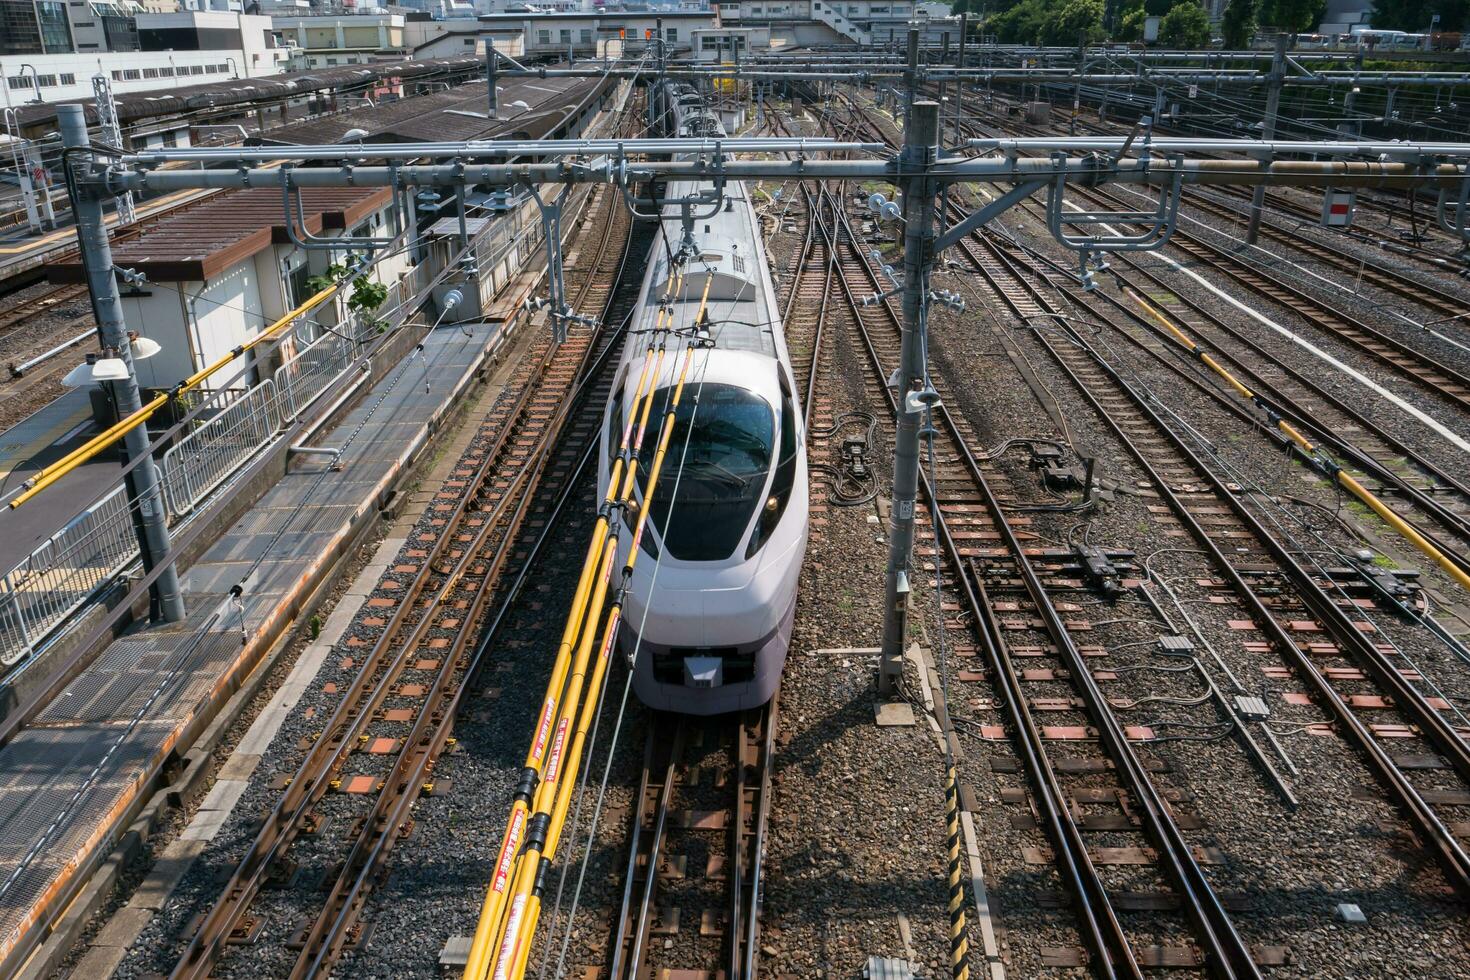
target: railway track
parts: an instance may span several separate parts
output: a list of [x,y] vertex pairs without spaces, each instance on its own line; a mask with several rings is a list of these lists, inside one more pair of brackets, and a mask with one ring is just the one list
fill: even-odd
[[[1130,456],[1148,475],[1150,488],[1165,503],[1156,506],[1159,519],[1175,522],[1210,560],[1211,595],[1233,605],[1246,650],[1280,659],[1267,675],[1305,687],[1310,700],[1330,714],[1334,729],[1355,747],[1452,885],[1463,892],[1470,886],[1470,860],[1453,829],[1466,815],[1470,800],[1470,750],[1455,727],[1453,706],[1438,694],[1421,692],[1420,685],[1433,686],[1394,648],[1382,648],[1388,609],[1302,563],[1301,546],[1281,541],[1239,485],[1222,477],[1201,455],[1201,446],[1159,400],[1129,383],[1081,333],[1063,325],[1067,340],[1057,344],[1039,329],[1033,334]],[[1042,285],[994,238],[972,239],[960,245],[971,268],[982,275],[996,299],[1022,319],[1038,311],[1058,313]]]
[[[1338,270],[1346,277],[1407,300],[1430,311],[1436,317],[1448,321],[1466,318],[1466,305],[1464,301],[1424,280],[1406,275],[1380,262],[1367,259],[1276,224],[1268,215],[1261,223],[1261,232],[1268,239],[1282,243],[1327,267]],[[1196,189],[1182,199],[1187,206],[1228,222],[1240,221],[1241,212],[1228,204],[1201,193]],[[1117,201],[1116,195],[1106,195]]]
[[[649,720],[643,767],[628,833],[628,855],[606,976],[619,980],[655,976],[718,976],[741,980],[759,977],[761,864],[770,794],[776,713],[776,699],[766,706],[729,716],[706,718],[657,713]],[[664,943],[663,937],[680,935],[678,942]]]
[[1279,276],[1251,267],[1218,247],[1177,231],[1170,244],[1191,260],[1216,270],[1250,293],[1269,299],[1334,338],[1343,342],[1429,392],[1437,394],[1465,410],[1470,410],[1470,378],[1424,352],[1395,339],[1369,325],[1361,319],[1307,294]]
[[37,315],[57,306],[86,296],[87,286],[65,284],[51,287],[37,295],[28,297],[0,312],[0,333],[19,327]]
[[[1169,243],[1187,259],[1215,270],[1252,295],[1265,297],[1363,354],[1394,370],[1399,376],[1437,393],[1462,408],[1470,408],[1470,378],[1424,351],[1396,339],[1358,317],[1296,287],[1281,275],[1256,267],[1229,250],[1178,228]],[[1405,280],[1401,292],[1419,292],[1419,301],[1444,316],[1463,317],[1467,307],[1449,294],[1436,294],[1436,289]],[[1112,206],[1127,206],[1126,202],[1108,193],[1090,189],[1085,195]],[[1310,254],[1314,244],[1291,234],[1291,246]]]
[[[1338,460],[1378,484],[1381,493],[1396,496],[1417,529],[1457,564],[1470,569],[1470,488],[1429,455],[1392,433],[1381,421],[1273,355],[1208,308],[1181,295],[1136,259],[1119,253],[1111,269],[1114,280],[1172,318],[1264,399],[1266,405],[1333,453]],[[1157,323],[1124,299],[1107,291],[1088,292],[1027,249],[1029,258],[1019,259],[1031,272],[1065,293],[1074,304],[1116,330],[1115,338],[1140,350],[1249,426],[1258,428],[1269,438],[1281,444],[1282,436],[1209,379],[1186,367],[1183,350]]]
[[[1337,461],[1377,483],[1380,494],[1393,496],[1418,531],[1461,569],[1470,568],[1470,488],[1427,453],[1408,444],[1378,419],[1280,359],[1205,306],[1185,297],[1129,253],[1116,253],[1108,271],[1121,293],[1083,290],[1070,273],[1039,252],[1012,240],[1007,244],[1012,257],[1099,322],[1116,330],[1111,339],[1137,349],[1233,416],[1243,425],[1254,428],[1308,465],[1318,465],[1258,416],[1251,414],[1238,399],[1224,392],[1211,374],[1198,372],[1191,356],[1151,318],[1128,300],[1128,292],[1171,317],[1260,396],[1264,407],[1280,415],[1333,454]],[[1053,317],[1057,312],[1028,306],[1030,317]],[[965,211],[952,201],[950,220],[962,219]]]
[[[1167,503],[1153,506],[1160,519],[1177,523],[1211,560],[1212,602],[1234,604],[1237,625],[1248,648],[1265,655],[1280,650],[1281,661],[1267,675],[1305,685],[1310,702],[1321,705],[1383,783],[1387,793],[1456,888],[1466,886],[1465,852],[1450,828],[1459,825],[1467,802],[1465,747],[1450,718],[1454,710],[1444,698],[1418,690],[1426,679],[1370,639],[1377,629],[1360,607],[1379,617],[1387,612],[1354,585],[1345,587],[1324,570],[1307,570],[1226,482],[1198,457],[1184,435],[1169,427],[1147,399],[1125,382],[1076,331],[1064,326],[1070,342],[1054,343],[1036,331],[1053,359],[1150,478],[1149,484]],[[1074,844],[1070,861],[1064,844],[1053,848],[1070,890],[1097,913],[1083,916],[1083,934],[1098,963],[1137,968],[1118,919],[1086,858],[1086,848]],[[991,298],[1024,322],[1066,316],[991,238],[977,244],[975,238],[961,246],[971,272],[982,276]],[[961,545],[940,520],[952,574],[958,566],[967,602],[951,604],[969,611],[977,623],[996,623],[998,609],[1017,610],[1017,604],[995,605],[1000,591],[988,580],[995,568],[960,554]],[[996,629],[983,642],[1016,732],[1035,727],[1026,709],[1038,703],[1019,682],[1008,660],[1006,632]],[[1027,772],[1042,773],[1038,814],[1053,841],[1081,836],[1065,820],[1069,802],[1046,767],[1045,744],[1031,744],[1024,753]],[[1203,945],[1205,969],[1254,971],[1252,957],[1233,942],[1224,916],[1225,949]],[[1041,580],[1024,575],[1032,605],[1018,607],[1047,625],[1053,651],[1068,653],[1065,622],[1052,630]],[[877,378],[896,364],[897,327],[889,313],[887,357],[865,329]],[[947,413],[940,427],[951,439],[934,453],[940,459],[963,460],[972,455]],[[1063,666],[1073,675],[1092,676],[1086,661],[1077,656]],[[866,287],[879,291],[870,269],[855,257],[852,271],[867,275]],[[1169,868],[1174,884],[1200,879],[1178,866]],[[995,528],[1003,540],[1020,542],[1008,520]],[[1154,947],[1148,956],[1184,959],[1183,945],[1170,953]],[[1190,912],[1191,925],[1209,927],[1198,912]],[[1392,752],[1383,739],[1406,738]],[[951,495],[940,477],[940,501]],[[1426,759],[1438,760],[1427,770],[1418,767]],[[1099,710],[1083,697],[1087,711]]]
[[[474,643],[478,624],[518,560],[523,529],[536,528],[561,509],[551,499],[596,438],[600,405],[610,379],[602,368],[615,354],[622,330],[577,331],[558,347],[543,340],[525,360],[517,391],[484,419],[454,478],[436,498],[432,530],[419,533],[421,547],[408,549],[360,613],[354,630],[375,635],[356,673],[219,897],[200,924],[174,970],[174,977],[207,977],[227,945],[248,941],[263,928],[267,914],[259,908],[263,888],[290,883],[297,872],[292,846],[314,835],[314,862],[328,864],[321,890],[323,902],[287,943],[295,953],[291,977],[327,973],[346,949],[367,935],[362,912],[396,842],[412,828],[412,803],[421,793],[434,791],[434,763],[450,743],[454,717],[488,649]],[[624,269],[628,220],[616,197],[600,189],[589,205],[586,226],[601,229],[597,247],[584,269],[572,271],[574,305],[604,311],[603,323],[621,323],[616,290]],[[328,822],[348,828],[343,850],[320,857]]]
[[[1050,860],[1074,902],[1078,930],[1093,965],[1103,975],[1141,976],[1144,969],[1167,964],[1209,964],[1224,976],[1255,975],[1253,960],[1212,890],[1173,813],[1179,802],[1167,803],[1097,685],[1061,614],[1076,607],[1053,599],[1050,589],[1080,588],[1081,573],[1071,550],[1037,548],[1034,538],[1002,515],[1002,500],[1015,501],[1004,474],[982,462],[967,424],[950,415],[942,401],[934,419],[941,435],[933,451],[934,478],[921,481],[944,548],[926,552],[925,557],[944,569],[946,617],[970,617],[969,643],[984,650],[1011,714],[1007,733],[1035,790],[1037,825],[1051,846]],[[797,323],[837,324],[865,351],[869,382],[877,399],[896,411],[897,401],[886,380],[897,366],[901,333],[898,318],[887,302],[862,307],[862,296],[883,291],[858,246],[838,197],[825,188],[806,197],[818,240],[807,240],[788,302],[797,304]],[[1095,861],[1086,841],[1087,831],[1126,829],[1141,835],[1137,853],[1154,858],[1158,890],[1182,897],[1173,916],[1149,912],[1146,923],[1128,918],[1109,894],[1126,888],[1117,868]],[[1068,742],[1063,757],[1031,706],[1065,707],[1099,738]],[[995,609],[1005,609],[1021,623],[1038,625],[1036,644],[1023,643],[1028,668],[1020,669],[1011,655],[1017,634],[1007,636]],[[1065,687],[1065,697],[1035,699],[1039,685]],[[1058,659],[1054,668],[1028,658],[1049,648]],[[1070,951],[1057,947],[1055,965],[1069,965]],[[1098,775],[1111,773],[1115,783],[1099,789]],[[828,283],[807,273],[826,268]],[[1119,809],[1110,815],[1095,812],[1112,804]],[[943,399],[947,393],[942,379],[934,379]],[[1137,873],[1125,872],[1136,887]]]
[[[1017,502],[999,469],[986,466],[969,425],[943,407],[950,395],[942,378],[933,379],[942,399],[934,420],[938,433],[923,485],[927,501],[922,518],[936,522],[944,550],[923,549],[922,558],[944,568],[944,580],[953,584],[946,601],[971,622],[970,643],[980,647],[1009,712],[1007,735],[1032,785],[1038,825],[1051,846],[1049,858],[1074,904],[1078,930],[1095,972],[1112,976],[1142,976],[1145,968],[1191,964],[1225,976],[1256,976],[1253,958],[1200,865],[1201,845],[1186,837],[1182,824],[1183,800],[1156,785],[1129,732],[1098,686],[1087,658],[1097,653],[1076,641],[1069,626],[1088,593],[1074,551],[1040,546],[1004,510]],[[900,321],[888,302],[858,307],[863,294],[882,291],[862,253],[850,245],[839,256],[841,283],[872,370],[870,375],[896,412],[898,399],[884,381],[899,364]],[[1126,850],[1128,860],[1151,866],[1149,890],[1178,897],[1174,911],[1130,912],[1114,895],[1140,890],[1138,866],[1112,861]],[[1096,832],[1132,836],[1135,843],[1115,849],[1090,847],[1086,837]],[[1055,946],[1051,966],[1071,965],[1068,951]]]

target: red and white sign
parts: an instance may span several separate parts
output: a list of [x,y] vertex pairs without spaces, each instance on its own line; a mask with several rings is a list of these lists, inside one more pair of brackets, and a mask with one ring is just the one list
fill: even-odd
[[1355,205],[1355,193],[1350,191],[1338,191],[1329,188],[1324,195],[1321,223],[1324,227],[1349,227],[1353,220]]

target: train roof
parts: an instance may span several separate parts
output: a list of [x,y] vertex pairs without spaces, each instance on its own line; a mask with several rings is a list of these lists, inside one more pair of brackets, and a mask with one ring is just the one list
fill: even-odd
[[[693,234],[697,252],[687,267],[683,292],[675,301],[676,308],[697,306],[709,280],[706,316],[715,350],[743,351],[774,359],[779,353],[773,326],[774,311],[763,289],[762,266],[764,256],[753,237],[747,211],[748,198],[745,186],[738,182],[726,186],[724,203],[716,213],[704,218],[696,213]],[[651,301],[668,291],[671,255],[667,250],[659,250],[654,257],[653,281],[659,286]],[[665,230],[673,245],[681,233],[677,206],[665,210]],[[693,185],[674,185],[669,188],[670,198],[692,190]],[[675,322],[688,322],[694,315],[690,312]]]

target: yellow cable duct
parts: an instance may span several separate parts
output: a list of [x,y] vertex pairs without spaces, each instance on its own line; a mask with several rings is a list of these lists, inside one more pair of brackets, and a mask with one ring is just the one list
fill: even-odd
[[195,387],[245,353],[272,337],[278,332],[331,297],[348,281],[344,279],[320,291],[228,354],[185,379],[169,393],[158,395],[128,416],[122,419],[55,462],[41,469],[24,482],[25,491],[9,502],[9,507],[17,508],[78,467],[95,456],[139,425],[144,423],[173,397]]
[[[518,976],[524,971],[539,914],[540,881],[543,868],[550,867],[570,803],[570,792],[580,766],[583,740],[573,739],[572,755],[547,766],[547,776],[538,789],[534,821],[538,822],[518,858],[514,887],[505,906],[504,921],[498,928],[497,958],[492,976],[497,980]],[[585,705],[581,698],[586,668],[591,656],[595,625],[601,618],[610,574],[600,580],[575,659],[575,668],[557,725],[558,739],[554,751],[559,753],[568,749],[563,741],[566,730],[581,713],[589,726],[605,673],[605,664],[600,663],[593,676],[598,686],[588,690]],[[673,430],[696,344],[693,340],[687,345],[677,381],[660,426],[658,448],[646,482],[627,568],[632,569]],[[633,502],[636,468],[629,464],[620,496],[625,508]],[[698,324],[703,317],[713,276],[707,276],[693,323]],[[610,573],[619,536],[615,530],[609,539],[606,572]],[[621,602],[615,602],[607,620],[609,631],[619,614]],[[644,406],[645,420],[651,405],[651,394]],[[645,425],[640,422],[639,446]],[[604,643],[611,641],[611,635],[604,635]]]
[[[536,730],[493,869],[492,879],[483,902],[464,976],[482,980],[488,970],[490,952],[498,947],[509,888],[513,881],[532,800],[547,759],[552,730],[577,640],[583,629],[598,564],[609,534],[611,506],[617,501],[624,472],[632,473],[632,454],[641,443],[665,349],[656,339],[661,335],[669,309],[661,310],[644,356],[644,366],[631,404],[633,408],[623,429],[619,456],[613,463],[609,484],[589,545],[542,704]],[[682,273],[674,286],[676,290],[682,284]],[[657,355],[649,361],[657,346]]]
[[[1470,592],[1470,576],[1404,519],[1342,468],[1334,466],[1332,474],[1336,482],[1371,509],[1400,535],[1437,564],[1462,587]],[[1194,342],[1190,337],[1172,323],[1170,319],[1132,288],[1126,287],[1122,290],[1182,346],[1227,382],[1244,400],[1256,404],[1258,396]],[[1317,456],[1318,448],[1303,433],[1285,420],[1276,418],[1275,426],[1309,456]]]
[[[595,715],[610,656],[621,620],[622,600],[618,597],[610,607],[591,681],[579,714],[577,726],[565,763],[555,780],[548,778],[547,786],[555,785],[556,790],[551,810],[542,864],[548,867],[555,858],[570,806],[575,777],[580,768],[587,733]],[[639,544],[650,512],[653,490],[657,485],[672,434],[674,417],[680,402],[694,348],[692,344],[686,350],[686,358],[661,430],[659,445],[652,465],[630,546],[629,559],[625,567],[625,580],[630,576],[637,560]],[[534,881],[532,890],[527,899],[516,944],[513,964],[497,963],[496,977],[501,976],[501,966],[510,966],[507,976],[514,978],[523,976],[539,918],[542,881]],[[631,503],[631,488],[624,502]],[[508,946],[502,946],[502,958],[506,953]]]

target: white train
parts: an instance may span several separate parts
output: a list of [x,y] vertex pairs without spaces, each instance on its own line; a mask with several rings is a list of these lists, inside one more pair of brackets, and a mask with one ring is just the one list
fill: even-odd
[[[681,369],[689,336],[697,329],[709,338],[694,352],[625,606],[620,644],[633,659],[635,692],[650,707],[692,714],[716,714],[763,705],[773,696],[785,664],[808,528],[808,476],[803,418],[757,219],[743,184],[729,184],[721,204],[698,207],[687,241],[679,205],[666,204],[604,421],[598,488],[605,493],[663,301],[668,301],[667,322],[682,333],[668,335],[652,410],[638,456],[638,501],[653,460],[660,424]],[[652,94],[665,131],[688,135],[724,135],[719,122],[686,87],[665,83]],[[665,202],[689,198],[708,185],[678,181],[664,187]],[[623,534],[625,560],[631,534]],[[705,314],[695,323],[704,296]]]

